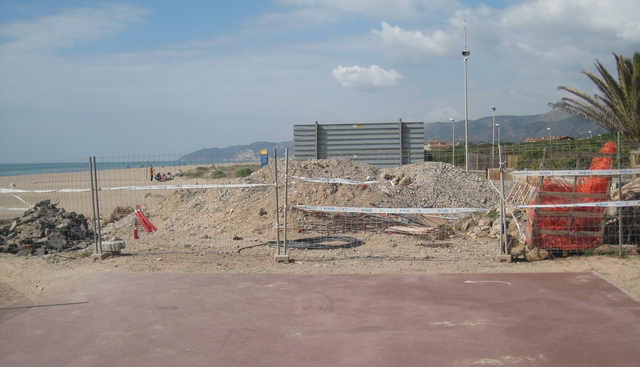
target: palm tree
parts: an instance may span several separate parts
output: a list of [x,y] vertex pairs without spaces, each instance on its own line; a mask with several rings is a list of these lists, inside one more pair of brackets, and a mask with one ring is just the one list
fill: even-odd
[[563,98],[560,102],[550,104],[553,108],[558,108],[571,114],[579,116],[591,121],[613,133],[619,132],[628,139],[640,143],[640,52],[635,52],[632,58],[626,58],[614,53],[618,74],[617,81],[597,59],[595,65],[600,77],[588,71],[582,71],[596,86],[602,95],[590,95],[585,92],[571,87],[561,86],[557,89],[569,92],[572,96]]

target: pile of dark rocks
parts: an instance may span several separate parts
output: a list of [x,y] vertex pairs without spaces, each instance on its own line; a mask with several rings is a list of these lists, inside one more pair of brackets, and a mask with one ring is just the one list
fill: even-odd
[[49,200],[40,202],[7,225],[0,227],[0,253],[9,253],[21,255],[42,255],[55,252],[83,249],[89,246],[93,241],[93,232],[89,227],[87,220],[84,215],[66,211]]

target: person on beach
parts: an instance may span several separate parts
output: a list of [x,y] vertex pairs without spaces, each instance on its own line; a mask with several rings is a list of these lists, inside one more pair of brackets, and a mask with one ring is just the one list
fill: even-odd
[[150,181],[153,181],[154,177],[154,170],[152,165],[151,167],[150,165],[149,170]]

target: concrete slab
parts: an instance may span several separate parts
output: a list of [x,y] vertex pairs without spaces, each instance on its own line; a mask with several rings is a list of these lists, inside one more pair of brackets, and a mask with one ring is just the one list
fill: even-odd
[[604,366],[637,366],[640,356],[640,304],[596,275],[587,273],[505,274],[355,275],[187,274],[114,274],[105,273],[66,284],[59,289],[51,289],[25,308],[5,308],[0,310],[0,366],[369,366]]

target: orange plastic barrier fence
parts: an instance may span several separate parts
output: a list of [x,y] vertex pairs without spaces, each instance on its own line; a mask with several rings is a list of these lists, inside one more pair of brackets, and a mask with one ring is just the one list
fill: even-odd
[[[581,251],[598,246],[602,243],[602,236],[601,231],[605,208],[595,207],[588,207],[568,208],[544,208],[544,215],[530,208],[527,243],[534,241],[535,247],[562,250],[574,250]],[[574,184],[560,178],[548,177],[543,179],[539,194],[530,201],[532,205],[538,204],[537,196],[541,204],[557,204],[578,203],[602,201],[602,199],[595,197],[546,195],[544,193],[568,193],[607,194],[611,178],[599,176],[600,177],[579,177]],[[612,169],[613,157],[594,157],[590,166],[590,170]],[[616,154],[616,142],[607,142],[599,151],[604,154]],[[549,230],[574,232],[576,234],[541,234],[538,230]],[[579,213],[592,213],[595,215],[584,217]],[[573,215],[562,214],[570,212],[577,214]],[[588,232],[594,232],[591,237]]]

